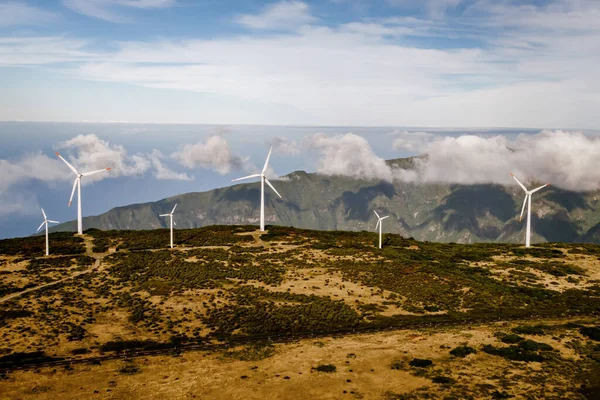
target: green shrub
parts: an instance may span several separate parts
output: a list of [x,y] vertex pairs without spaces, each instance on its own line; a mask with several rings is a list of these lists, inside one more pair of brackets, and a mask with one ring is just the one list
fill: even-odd
[[466,355],[477,353],[477,351],[473,348],[469,346],[463,345],[464,346],[459,346],[450,351],[450,354],[456,357],[458,357],[462,358],[468,356]]
[[319,365],[315,368],[312,368],[315,370],[319,372],[323,372],[330,373],[336,372],[337,369],[335,365],[329,364],[325,364],[323,365]]
[[425,368],[433,365],[433,363],[432,361],[428,359],[423,359],[415,358],[409,362],[409,365],[413,367],[421,368]]
[[522,337],[518,335],[514,334],[509,334],[502,336],[500,339],[503,343],[512,344],[518,343],[523,341],[526,340]]
[[584,327],[580,328],[580,333],[585,336],[586,336],[591,339],[596,341],[600,341],[600,326],[596,327]]

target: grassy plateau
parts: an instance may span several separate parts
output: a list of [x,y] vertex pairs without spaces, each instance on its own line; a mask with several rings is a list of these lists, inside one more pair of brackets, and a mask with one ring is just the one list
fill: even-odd
[[527,248],[513,244],[463,244],[422,242],[396,235],[384,234],[383,249],[378,249],[375,232],[316,231],[274,226],[261,233],[253,226],[212,226],[175,231],[175,249],[168,248],[169,230],[115,231],[88,230],[81,236],[63,232],[50,234],[51,256],[44,258],[44,237],[0,240],[0,399],[53,399],[60,398],[161,399],[168,398],[255,399],[354,398],[377,399],[600,399],[600,245],[548,243]]

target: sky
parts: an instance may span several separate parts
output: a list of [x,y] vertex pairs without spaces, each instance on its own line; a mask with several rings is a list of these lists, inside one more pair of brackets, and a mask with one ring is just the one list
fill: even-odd
[[315,1],[197,0],[0,0],[0,121],[99,122],[360,126],[482,127],[599,129],[600,83],[596,69],[600,62],[600,3],[596,0],[326,0]]
[[[394,182],[491,183],[514,185],[508,172],[513,172],[529,185],[547,181],[564,190],[591,191],[600,189],[600,136],[600,81],[596,66],[600,65],[600,3],[596,0],[325,0],[317,1],[193,0],[0,0],[0,238],[31,234],[40,223],[42,206],[53,220],[73,220],[76,210],[67,206],[73,179],[72,172],[53,154],[58,151],[81,171],[112,168],[83,182],[83,215],[97,215],[114,207],[231,185],[231,179],[259,171],[270,146],[274,148],[269,176],[273,178],[298,170]],[[425,154],[414,171],[392,170],[384,160]]]

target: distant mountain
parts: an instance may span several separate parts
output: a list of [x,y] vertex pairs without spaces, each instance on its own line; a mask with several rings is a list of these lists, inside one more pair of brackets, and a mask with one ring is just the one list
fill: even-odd
[[[516,185],[508,187],[488,184],[475,185],[394,183],[364,180],[296,171],[272,182],[284,198],[279,200],[267,187],[266,199],[265,223],[321,230],[373,230],[376,223],[373,209],[391,217],[384,223],[384,230],[420,240],[463,243],[480,242],[523,242],[525,224],[517,221],[523,199],[522,192]],[[187,193],[158,201],[115,208],[101,215],[84,218],[84,229],[95,228],[105,230],[165,228],[168,221],[158,215],[170,211],[175,203],[179,204],[174,219],[178,228],[193,228],[211,225],[258,224],[260,208],[259,201],[259,182],[254,182],[198,193]],[[566,191],[551,187],[536,194],[533,199],[533,242],[552,241],[572,242],[579,241],[600,243],[600,191],[583,193]],[[387,163],[407,169],[412,167],[414,158],[391,160]],[[72,221],[55,226],[52,231],[76,231],[76,222]]]

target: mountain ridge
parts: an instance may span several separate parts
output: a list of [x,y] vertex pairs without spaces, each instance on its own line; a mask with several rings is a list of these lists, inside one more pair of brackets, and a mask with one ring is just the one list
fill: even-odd
[[[430,241],[467,243],[480,242],[522,242],[524,235],[524,224],[517,221],[522,201],[520,188],[493,184],[477,184],[469,185],[434,183],[422,184],[359,179],[343,176],[334,176],[298,170],[273,181],[283,198],[279,199],[267,190],[265,197],[265,223],[309,229],[361,231],[374,229],[376,221],[373,210],[391,216],[384,225],[384,231]],[[167,220],[158,216],[169,211],[178,202],[175,220],[178,228],[195,228],[212,225],[258,224],[260,191],[257,181],[200,192],[189,192],[152,202],[140,203],[114,208],[103,214],[84,218],[84,228],[141,230],[166,227]],[[588,192],[574,192],[551,187],[534,196],[532,218],[533,242],[555,241],[600,243],[600,191]],[[412,168],[417,157],[387,160],[388,165],[405,169]],[[76,220],[54,226],[51,231],[75,231]]]

